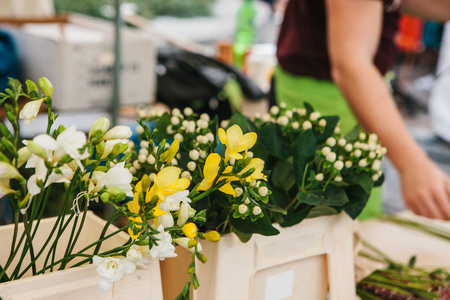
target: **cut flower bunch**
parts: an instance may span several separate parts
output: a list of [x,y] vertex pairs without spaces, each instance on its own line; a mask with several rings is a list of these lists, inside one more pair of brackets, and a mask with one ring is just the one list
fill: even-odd
[[[90,129],[88,136],[74,127],[66,128],[61,125],[53,130],[56,115],[51,111],[53,87],[47,78],[40,78],[37,84],[27,79],[25,92],[18,80],[10,79],[8,90],[0,94],[0,105],[5,107],[7,118],[13,130],[9,130],[4,124],[0,124],[2,136],[0,143],[0,197],[8,196],[14,211],[14,229],[9,257],[0,268],[0,283],[20,279],[30,272],[37,275],[93,262],[99,275],[99,285],[102,290],[107,290],[124,275],[132,273],[137,269],[146,267],[154,258],[162,260],[176,256],[174,244],[178,244],[190,249],[198,259],[205,263],[206,259],[201,253],[198,238],[216,242],[221,238],[216,231],[200,232],[196,223],[200,225],[206,221],[204,211],[197,211],[189,206],[188,195],[194,193],[196,197],[202,197],[207,191],[197,190],[189,192],[190,178],[180,178],[181,170],[170,163],[178,150],[178,144],[174,143],[167,151],[162,147],[153,153],[159,165],[156,174],[145,174],[138,179],[130,171],[131,164],[127,163],[132,155],[128,140],[133,134],[128,126],[117,126],[110,128],[108,120],[103,118],[96,121]],[[90,201],[102,202],[114,207],[114,212],[106,222],[98,240],[78,251],[76,246],[85,222]],[[35,118],[42,104],[48,106],[48,124],[46,133],[38,135],[31,140],[20,141],[19,119],[23,119],[25,124],[31,123]],[[62,206],[44,243],[35,243],[35,237],[47,208],[54,205],[55,197],[63,197]],[[100,251],[102,242],[124,231],[128,231],[130,238],[127,242],[114,248]],[[191,277],[187,285],[187,293],[191,285],[198,287],[194,258],[189,270]],[[125,217],[128,222],[124,227],[107,234],[113,222],[120,217]],[[65,232],[71,233],[66,245],[60,245],[59,240]],[[19,96],[30,99],[19,112]],[[63,257],[56,256],[56,249],[65,248]],[[64,188],[63,194],[55,192],[57,184]],[[212,182],[208,190],[219,188],[216,182]],[[24,263],[25,256],[29,258],[30,263]]]

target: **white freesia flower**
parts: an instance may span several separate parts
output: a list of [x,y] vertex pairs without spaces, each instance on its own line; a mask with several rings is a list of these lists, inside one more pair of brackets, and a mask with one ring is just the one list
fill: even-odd
[[160,225],[157,230],[160,232],[154,236],[154,237],[158,239],[156,243],[158,244],[153,246],[150,250],[150,254],[153,258],[157,258],[161,260],[163,260],[166,258],[170,258],[175,257],[178,255],[174,252],[175,248],[173,244],[172,246],[172,238],[170,234],[170,233],[164,231],[164,226]]
[[[195,250],[195,247],[188,248],[188,244],[190,240],[190,239],[186,237],[179,237],[181,238],[177,238],[173,239],[173,242],[182,247],[192,252]],[[197,246],[197,251],[200,252],[203,250],[202,247],[202,246],[198,241]]]
[[18,170],[13,166],[8,163],[0,161],[0,179],[9,179],[21,177],[21,176]]
[[174,225],[174,220],[172,214],[169,212],[165,212],[165,214],[157,217],[157,224],[163,226],[164,228],[173,227]]
[[96,120],[89,131],[89,139],[96,131],[100,130],[103,135],[108,129],[110,125],[110,121],[106,118],[101,118]]
[[134,272],[136,268],[134,263],[124,258],[114,257],[108,257],[104,258],[97,256],[93,256],[93,263],[97,268],[97,272],[100,276],[98,283],[101,290],[106,291],[112,287],[113,283],[119,280],[126,274],[130,274]]
[[101,157],[101,159],[103,159],[107,157],[112,151],[115,145],[121,143],[126,145],[128,144],[128,140],[126,139],[117,139],[113,140],[108,140],[105,142],[105,146],[104,151]]
[[22,147],[22,148],[18,150],[17,167],[20,168],[24,163],[28,161],[32,154],[30,150],[26,147]]
[[180,206],[180,210],[178,212],[178,216],[177,225],[180,226],[184,225],[187,221],[190,218],[194,216],[196,212],[195,209],[191,208],[191,207],[187,201],[183,201]]
[[188,190],[184,190],[173,194],[171,195],[165,196],[165,200],[160,203],[159,206],[160,209],[166,212],[171,211],[176,211],[180,209],[180,205],[182,201],[185,202],[190,203],[191,199],[186,196],[190,195]]
[[147,245],[143,246],[136,245],[132,245],[128,251],[127,250],[126,258],[131,261],[138,267],[146,268],[146,265],[150,264],[151,260],[150,251]]
[[130,169],[125,168],[125,162],[120,162],[110,169],[105,173],[97,173],[97,179],[98,181],[95,188],[92,191],[93,193],[98,192],[104,187],[111,188],[117,188],[121,190],[127,194],[127,196],[132,197],[133,195],[131,183],[133,177],[129,170]]
[[102,139],[104,140],[119,139],[127,139],[131,137],[132,133],[131,129],[127,126],[115,126],[105,133]]
[[80,154],[79,149],[83,147],[86,143],[87,139],[85,133],[80,131],[76,131],[76,126],[71,126],[71,127],[60,133],[57,138],[56,141],[60,147],[55,153],[55,157],[57,160],[61,159],[64,155],[68,154],[71,158],[75,160],[81,170],[84,170],[84,166],[81,164],[81,160],[88,158],[90,156],[89,152],[85,149],[84,153]]
[[26,103],[22,109],[19,114],[19,118],[24,120],[25,125],[26,124],[30,124],[36,117],[44,100],[45,99],[42,99],[38,100],[34,100],[27,103]]

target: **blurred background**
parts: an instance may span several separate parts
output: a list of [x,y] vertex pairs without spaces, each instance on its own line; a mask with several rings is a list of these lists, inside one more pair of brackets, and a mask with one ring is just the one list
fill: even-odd
[[[144,115],[173,108],[191,106],[196,112],[206,112],[226,120],[233,111],[240,110],[248,116],[268,111],[267,97],[276,60],[276,43],[286,1],[238,0],[51,0],[0,0],[0,90],[5,90],[8,77],[35,80],[44,76],[49,78],[55,88],[53,100],[54,109],[60,116],[56,122],[69,126],[76,124],[79,130],[87,130],[98,117],[110,117],[114,123],[127,124],[133,127],[137,125],[134,120]],[[450,50],[450,25],[426,22],[404,15],[401,20],[397,42],[398,52],[395,65],[388,77],[396,101],[413,135],[424,147],[432,158],[450,173]],[[404,209],[396,172],[386,160],[384,198],[386,212],[392,212]],[[22,132],[24,138],[30,138],[45,131],[46,114],[37,117],[33,125]],[[4,121],[5,112],[0,110],[0,119]],[[0,214],[9,214],[5,207]]]

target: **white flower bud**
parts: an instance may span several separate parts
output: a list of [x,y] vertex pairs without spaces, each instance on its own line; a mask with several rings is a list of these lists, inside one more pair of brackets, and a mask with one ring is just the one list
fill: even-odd
[[312,122],[316,121],[321,117],[321,113],[319,112],[313,112],[309,115],[311,116],[309,117],[311,121],[314,121]]
[[189,107],[186,107],[184,110],[184,115],[189,116],[193,114],[193,110]]
[[375,160],[372,164],[372,170],[377,171],[381,169],[381,161],[379,160]]
[[130,167],[129,170],[132,175],[136,174],[137,170],[133,167]]
[[143,134],[144,132],[144,128],[142,126],[138,125],[137,127],[136,125],[136,132],[139,134]]
[[359,149],[358,149],[354,151],[354,156],[356,157],[360,157],[362,155],[362,151]]
[[147,159],[147,156],[145,155],[140,154],[138,157],[138,161],[141,163],[145,163]]
[[174,125],[179,125],[180,123],[180,119],[178,118],[179,117],[173,116],[171,118],[171,123]]
[[270,114],[264,114],[261,119],[263,123],[264,122],[265,123],[270,122],[271,118]]
[[334,181],[338,182],[342,182],[342,180],[343,180],[341,176],[336,176],[334,179]]
[[137,170],[139,170],[141,167],[139,163],[139,161],[134,161],[133,163],[133,167]]
[[286,104],[287,103],[283,102],[281,103],[280,104],[280,108],[285,109],[286,108]]
[[175,158],[173,158],[171,162],[171,165],[178,165],[178,160]]
[[370,159],[374,159],[376,156],[375,152],[370,151],[372,152],[369,153],[369,157]]
[[166,130],[168,134],[172,134],[175,133],[175,130],[174,130],[172,125],[168,125],[170,126],[167,126]]
[[198,137],[197,135],[196,141],[197,139],[197,143],[202,144],[204,143],[204,137],[200,135]]
[[344,146],[346,147],[344,148],[347,152],[351,152],[353,149],[353,145],[352,144],[348,144]]
[[156,174],[155,173],[151,173],[150,175],[149,173],[149,178],[151,182],[154,182],[156,177]]
[[365,143],[362,143],[361,145],[361,149],[365,151],[369,150],[369,145]]
[[196,163],[192,161],[191,161],[187,164],[187,168],[191,171],[195,171],[196,167]]
[[256,180],[252,180],[251,183],[252,188],[253,187],[256,186],[256,182],[257,184]]
[[316,180],[320,182],[321,181],[325,178],[324,177],[323,173],[318,173],[315,177]]
[[295,122],[291,123],[292,128],[294,129],[298,129],[299,127],[299,123],[298,122]]
[[332,152],[327,155],[326,156],[326,160],[330,162],[334,162],[336,159],[336,153]]
[[240,197],[242,195],[243,191],[243,189],[239,187],[238,187],[234,189],[236,196],[236,197]]
[[377,181],[379,178],[380,177],[376,174],[374,174],[373,176],[372,174],[372,179],[373,181]]
[[332,137],[330,137],[326,140],[326,144],[331,147],[334,147],[336,144],[336,139]]
[[154,156],[151,154],[149,156],[148,154],[147,161],[146,159],[147,163],[149,163],[151,165],[155,164],[156,160]]
[[261,114],[258,112],[256,112],[254,116],[254,119],[260,119],[261,118]]
[[229,164],[232,166],[234,166],[236,161],[234,158],[232,158],[229,160]]
[[259,195],[263,197],[265,197],[268,193],[268,188],[264,186],[262,188],[261,186],[258,190]]
[[252,158],[253,158],[254,154],[253,152],[249,151],[247,153],[247,157]]
[[270,109],[270,113],[274,115],[277,115],[279,112],[279,107],[277,106],[272,106]]
[[140,143],[140,147],[143,148],[148,148],[149,146],[149,142],[145,140],[142,140]]
[[220,124],[221,128],[226,128],[228,126],[229,122],[229,120],[222,120]]
[[199,151],[200,158],[205,159],[206,157],[206,151],[202,150]]
[[209,131],[206,135],[206,137],[210,142],[214,142],[215,140],[215,139],[214,135],[210,132]]
[[289,118],[289,119],[293,117],[293,112],[291,110],[287,110],[285,113],[286,117]]
[[239,204],[238,210],[240,214],[245,214],[247,212],[248,208],[245,204],[241,204],[240,206]]
[[245,205],[251,204],[249,203],[251,202],[249,198],[246,198],[244,202]]
[[277,119],[277,123],[282,126],[286,126],[289,122],[289,121],[288,117],[284,116],[281,116]]
[[364,157],[364,159],[360,160],[358,164],[360,167],[366,167],[367,165],[367,161]]
[[326,146],[327,147],[322,148],[322,149],[321,151],[324,156],[327,156],[330,152],[331,154],[331,148]]
[[204,113],[200,115],[200,119],[201,119],[207,122],[210,121],[210,118],[208,114]]
[[146,148],[141,148],[139,151],[139,155],[143,155],[147,156],[149,153],[148,149]]
[[340,138],[338,141],[338,145],[342,147],[343,147],[345,146],[347,142],[345,138]]
[[181,143],[183,140],[183,135],[179,134],[181,133],[176,133],[178,134],[175,134],[174,139],[178,139]]
[[182,178],[189,178],[190,176],[190,175],[189,171],[183,171],[180,176]]
[[337,126],[334,131],[334,133],[339,134],[340,132],[340,128],[341,127]]
[[318,123],[319,126],[324,127],[325,127],[327,123],[325,119],[321,119]]
[[382,146],[381,151],[382,155],[386,155],[387,153],[387,148],[383,147]]
[[377,145],[376,142],[369,142],[368,147],[368,148],[370,151],[374,151],[375,150]]
[[297,111],[298,114],[302,116],[305,116],[306,114],[306,109],[304,108],[298,108]]
[[366,139],[366,134],[364,133],[360,133],[359,135],[359,139],[363,141]]
[[307,130],[312,128],[312,125],[310,121],[307,121],[303,122],[302,126],[303,130]]
[[174,108],[172,111],[172,115],[175,116],[180,116],[181,115],[181,111],[177,108]]
[[259,206],[255,206],[253,209],[253,215],[259,215],[262,211],[260,207]]
[[198,151],[194,149],[195,150],[191,150],[189,153],[190,160],[191,159],[195,161],[198,160],[199,156],[199,152]]
[[369,142],[377,142],[378,138],[377,134],[373,133],[369,135]]
[[339,160],[334,163],[334,167],[335,169],[340,171],[341,170],[343,169],[344,165],[345,164],[341,161]]
[[350,161],[346,161],[345,163],[345,167],[349,169],[350,168],[352,167],[353,163]]
[[183,127],[187,127],[189,125],[189,121],[188,120],[184,120],[183,119],[182,124]]
[[359,142],[355,142],[354,145],[355,148],[361,148],[362,144]]
[[189,121],[188,126],[186,128],[187,132],[195,132],[196,126],[195,122],[193,121]]

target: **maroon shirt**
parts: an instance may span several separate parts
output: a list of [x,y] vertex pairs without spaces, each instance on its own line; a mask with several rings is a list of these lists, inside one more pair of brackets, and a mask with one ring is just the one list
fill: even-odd
[[[280,32],[278,42],[277,56],[279,63],[284,70],[294,75],[307,76],[313,77],[319,79],[331,79],[330,68],[326,37],[326,17],[324,0],[289,0]],[[383,75],[390,69],[394,61],[395,47],[394,39],[398,29],[398,23],[400,15],[399,8],[400,0],[359,0],[362,1],[384,1],[383,25],[380,43],[374,61],[376,66]]]

